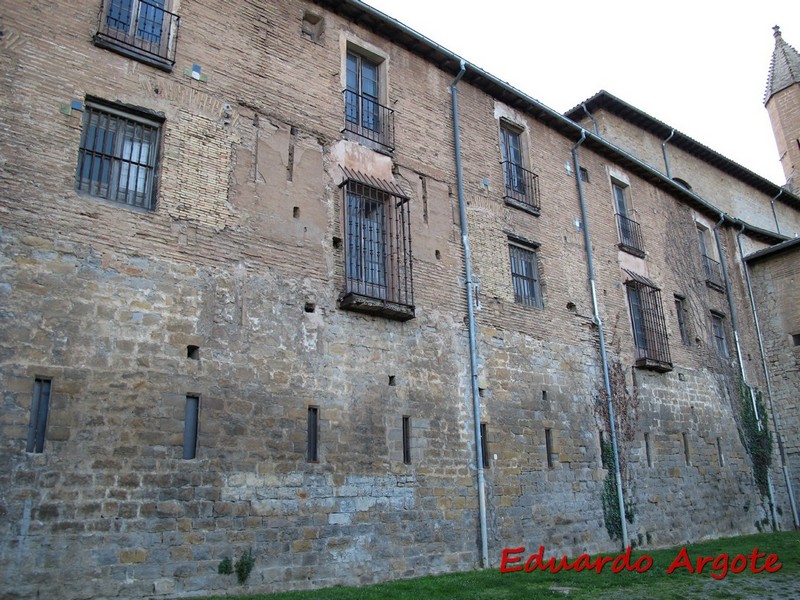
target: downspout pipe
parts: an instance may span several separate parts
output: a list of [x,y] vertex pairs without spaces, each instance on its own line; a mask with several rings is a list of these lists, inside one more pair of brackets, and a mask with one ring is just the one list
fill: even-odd
[[627,548],[629,544],[623,490],[620,467],[619,452],[616,429],[615,416],[603,325],[598,306],[591,242],[585,198],[581,181],[578,149],[586,139],[586,130],[583,128],[580,140],[572,147],[572,157],[579,200],[587,259],[588,282],[591,294],[593,313],[593,320],[598,330],[604,385],[608,403],[610,435],[612,444],[617,495],[619,508],[623,548]]
[[[740,341],[737,315],[730,284],[730,280],[718,228],[726,220],[726,213],[720,213],[720,219],[715,225],[713,231],[722,270],[727,299],[730,313],[735,345],[741,380],[743,384],[748,390],[759,430],[764,428],[758,409],[754,391],[747,381],[746,373],[743,361]],[[768,488],[770,509],[773,526],[777,523],[777,517],[775,509],[774,492],[771,476],[768,470]]]
[[774,428],[776,435],[783,474],[785,481],[792,511],[794,525],[795,529],[800,528],[800,521],[790,476],[782,437],[779,427],[773,400],[773,393],[760,324],[755,302],[750,274],[749,266],[745,260],[741,237],[745,226],[742,222],[737,237],[737,243],[743,266],[750,304],[756,330],[763,371],[766,383],[767,393]]
[[590,112],[587,107],[585,101],[581,106],[586,115],[589,117],[593,124],[593,129],[595,135],[599,136],[599,132],[597,122],[593,115]]
[[673,127],[669,136],[662,143],[662,152],[664,159],[665,166],[666,176],[671,179],[671,171],[668,154],[666,147],[669,141],[671,140],[675,133],[675,129]]
[[776,196],[773,197],[770,202],[777,233],[781,236],[781,233],[778,218],[775,207],[775,202],[780,196],[785,189],[781,188]]
[[483,448],[481,436],[481,412],[478,377],[476,331],[474,308],[474,292],[469,241],[461,155],[457,85],[466,71],[466,62],[462,59],[460,63],[460,71],[450,87],[452,102],[452,115],[454,130],[456,173],[462,244],[464,249],[468,319],[471,384],[474,424],[474,435],[476,450],[476,458],[479,512],[481,553],[481,564],[483,568],[489,568],[486,499]]

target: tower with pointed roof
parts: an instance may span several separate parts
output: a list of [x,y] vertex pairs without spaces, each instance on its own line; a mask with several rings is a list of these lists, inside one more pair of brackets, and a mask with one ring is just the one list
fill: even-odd
[[764,102],[769,115],[789,189],[796,194],[800,191],[800,53],[782,38],[780,28],[776,24],[774,28],[775,45],[770,65]]

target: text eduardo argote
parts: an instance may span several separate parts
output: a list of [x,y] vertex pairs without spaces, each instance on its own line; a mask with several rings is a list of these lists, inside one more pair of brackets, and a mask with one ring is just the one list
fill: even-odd
[[[550,572],[594,570],[599,575],[607,565],[611,573],[620,573],[624,571],[647,572],[653,565],[653,560],[651,556],[644,554],[633,560],[630,546],[621,554],[614,556],[597,556],[593,558],[585,553],[570,561],[567,556],[544,558],[545,548],[541,545],[537,552],[529,555],[524,561],[525,547],[503,548],[500,566],[500,573],[546,571]],[[666,571],[667,575],[683,569],[690,573],[702,574],[705,570],[709,571],[711,577],[718,580],[726,577],[728,573],[740,573],[748,569],[753,573],[767,572],[772,573],[779,571],[782,567],[777,555],[760,552],[756,547],[749,555],[737,554],[732,557],[725,553],[714,556],[699,556],[693,560],[684,546],[672,561]]]

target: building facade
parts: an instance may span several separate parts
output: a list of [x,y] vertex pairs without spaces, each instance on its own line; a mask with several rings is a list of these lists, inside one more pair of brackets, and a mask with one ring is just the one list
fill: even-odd
[[127,597],[218,594],[243,588],[219,565],[254,557],[245,590],[278,591],[497,566],[503,547],[544,545],[555,553],[614,551],[625,542],[650,547],[794,524],[787,477],[777,461],[759,470],[747,448],[747,401],[768,387],[742,258],[800,233],[800,199],[604,91],[563,116],[361,2],[285,0],[266,3],[121,0],[74,3],[59,1],[3,5],[0,223],[2,318],[1,572],[4,596]]

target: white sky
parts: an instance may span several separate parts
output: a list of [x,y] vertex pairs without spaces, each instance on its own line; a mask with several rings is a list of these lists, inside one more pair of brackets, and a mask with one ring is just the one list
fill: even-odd
[[559,112],[564,112],[603,89],[762,176],[782,186],[785,182],[763,97],[774,43],[772,25],[780,25],[784,40],[800,49],[800,0],[675,0],[659,3],[642,0],[575,0],[568,2],[522,0],[364,0],[372,6]]

